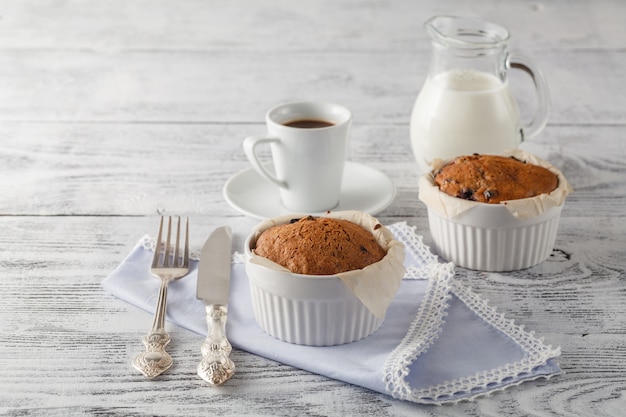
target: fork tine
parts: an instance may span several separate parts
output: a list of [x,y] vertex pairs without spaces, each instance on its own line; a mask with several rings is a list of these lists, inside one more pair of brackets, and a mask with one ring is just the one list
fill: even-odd
[[189,224],[188,217],[186,217],[186,221],[185,240],[185,246],[184,250],[183,267],[188,269],[189,265]]
[[182,217],[178,216],[177,223],[177,228],[175,242],[175,246],[173,256],[173,263],[172,261],[174,267],[178,267],[180,263],[179,259],[180,255],[180,228],[181,218]]
[[170,215],[168,218],[167,236],[166,240],[165,253],[165,257],[163,265],[164,267],[168,267],[172,266],[171,257],[170,258],[171,252],[171,233],[172,219]]
[[164,221],[163,216],[161,216],[160,221],[158,236],[156,241],[155,252],[153,257],[152,268],[156,268],[158,266],[161,253],[161,242],[162,238],[163,222]]

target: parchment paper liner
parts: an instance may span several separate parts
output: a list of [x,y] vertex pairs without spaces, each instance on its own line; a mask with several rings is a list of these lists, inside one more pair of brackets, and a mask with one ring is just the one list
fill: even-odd
[[[547,168],[558,176],[558,187],[550,193],[523,199],[503,201],[499,204],[506,207],[512,215],[519,219],[525,219],[538,216],[551,207],[563,205],[567,195],[574,190],[560,171],[548,162],[520,149],[503,152],[502,156],[512,156],[525,162]],[[419,181],[419,199],[442,217],[450,219],[455,217],[467,210],[479,205],[497,206],[498,205],[467,200],[451,196],[441,191],[434,181],[434,175],[441,167],[450,162],[438,159],[432,162],[432,171],[422,176]]]
[[[404,263],[404,245],[395,239],[389,230],[380,224],[378,220],[368,214],[357,211],[341,211],[326,213],[322,217],[336,218],[347,220],[357,224],[371,232],[381,247],[387,251],[386,256],[380,261],[359,270],[350,271],[334,275],[341,280],[362,303],[378,318],[383,318],[387,309],[396,294],[405,272]],[[288,223],[291,219],[305,217],[307,214],[291,214],[263,221],[255,228],[251,242],[255,242],[259,235],[265,230],[275,225]],[[249,262],[292,274],[288,269],[266,258],[257,255],[251,249]]]

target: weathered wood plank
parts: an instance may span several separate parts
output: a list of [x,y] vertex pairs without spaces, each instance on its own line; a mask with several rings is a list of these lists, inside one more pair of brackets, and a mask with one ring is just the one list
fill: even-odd
[[[151,215],[159,211],[206,214],[216,216],[235,216],[239,214],[226,203],[221,194],[224,184],[232,175],[249,166],[241,146],[244,136],[265,132],[262,124],[107,124],[38,124],[4,123],[0,128],[0,172],[3,190],[0,194],[0,214],[73,215]],[[572,127],[550,126],[541,137],[523,144],[526,149],[549,160],[561,169],[575,188],[566,205],[564,216],[596,216],[600,214],[621,213],[625,194],[626,152],[623,148],[621,127]],[[425,211],[417,196],[417,171],[414,167],[407,126],[371,125],[356,120],[350,146],[350,160],[367,164],[384,172],[392,178],[398,189],[396,201],[384,212],[388,215],[412,217],[416,214],[425,215]]]
[[[183,51],[175,53],[133,52],[102,53],[70,50],[37,51],[9,50],[0,54],[0,122],[80,122],[222,123],[262,121],[266,110],[281,102],[303,100],[324,100],[340,102],[350,108],[360,123],[381,123],[408,124],[414,102],[428,72],[429,52],[405,51],[400,52],[282,51]],[[626,97],[618,93],[625,83],[626,51],[590,51],[556,52],[536,52],[533,57],[549,82],[552,100],[551,124],[570,124],[577,125],[626,123]],[[512,82],[521,93],[516,95],[526,115],[532,112],[534,95],[523,75],[511,71]]]
[[95,4],[78,0],[60,2],[56,0],[3,0],[2,5],[2,30],[0,49],[79,49],[95,51],[148,50],[161,51],[210,50],[270,50],[408,51],[415,49],[427,50],[427,35],[421,25],[430,17],[437,14],[477,16],[499,23],[510,30],[514,44],[526,50],[583,49],[623,49],[625,29],[622,20],[626,7],[620,0],[528,2],[502,2],[495,0],[479,0],[471,2],[440,2],[436,0],[421,0],[418,5],[400,0],[368,1],[349,0],[301,4],[287,0],[272,0],[268,2],[183,0],[179,1],[111,0]]

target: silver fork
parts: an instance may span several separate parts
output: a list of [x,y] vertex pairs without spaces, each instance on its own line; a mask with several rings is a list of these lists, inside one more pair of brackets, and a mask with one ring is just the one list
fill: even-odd
[[146,349],[135,357],[133,364],[135,368],[149,378],[154,378],[169,369],[173,363],[171,356],[165,351],[165,346],[170,342],[171,338],[164,329],[167,292],[169,283],[186,275],[189,270],[189,231],[188,218],[185,223],[185,233],[184,252],[180,254],[181,234],[181,217],[178,218],[174,248],[171,244],[172,218],[168,217],[167,226],[167,237],[162,241],[165,218],[161,217],[158,235],[151,269],[151,273],[161,280],[159,295],[153,323],[151,331],[143,339]]

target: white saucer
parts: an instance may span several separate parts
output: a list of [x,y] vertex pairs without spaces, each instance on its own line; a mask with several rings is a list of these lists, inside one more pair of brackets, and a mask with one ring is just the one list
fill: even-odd
[[[396,192],[393,182],[383,173],[370,167],[352,162],[346,162],[342,186],[340,202],[332,211],[351,210],[357,210],[374,215],[387,207],[393,202]],[[259,219],[266,219],[292,213],[289,209],[282,206],[278,188],[259,176],[253,168],[248,168],[238,173],[229,179],[224,186],[223,193],[226,200],[232,207],[246,215]],[[324,214],[322,213],[306,213],[310,214]]]

